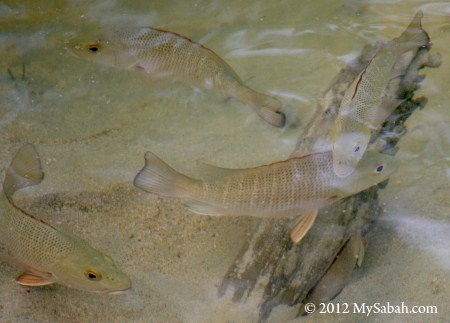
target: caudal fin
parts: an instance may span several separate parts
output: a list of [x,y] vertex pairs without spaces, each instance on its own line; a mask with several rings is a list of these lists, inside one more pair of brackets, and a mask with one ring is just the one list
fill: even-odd
[[35,148],[32,144],[27,144],[18,150],[7,171],[3,185],[4,192],[7,198],[11,199],[13,195],[16,191],[29,186],[37,185],[43,180],[44,176],[41,166],[40,158]]
[[406,30],[395,40],[401,47],[404,52],[426,46],[430,41],[428,34],[423,30],[421,22],[423,17],[423,11],[419,10],[408,26]]
[[150,193],[160,196],[180,198],[189,196],[189,190],[192,189],[195,180],[177,172],[154,154],[148,151],[145,155],[145,165],[137,175],[134,180],[134,185],[139,188]]
[[281,110],[282,105],[280,101],[275,98],[265,94],[257,92],[247,87],[242,87],[240,93],[235,97],[237,98],[245,103],[250,105],[254,110],[263,120],[272,125],[276,127],[284,127],[286,120],[286,116]]

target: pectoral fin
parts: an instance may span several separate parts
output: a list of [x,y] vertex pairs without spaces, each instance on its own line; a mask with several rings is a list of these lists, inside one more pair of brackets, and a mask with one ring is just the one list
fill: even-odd
[[25,271],[25,272],[16,278],[16,282],[21,285],[26,286],[44,286],[49,285],[54,283],[54,281],[51,281],[46,278],[37,275],[29,271]]
[[297,221],[294,228],[292,230],[290,235],[291,239],[294,243],[299,243],[303,238],[309,231],[314,224],[318,214],[318,210],[315,210],[303,216],[301,216]]

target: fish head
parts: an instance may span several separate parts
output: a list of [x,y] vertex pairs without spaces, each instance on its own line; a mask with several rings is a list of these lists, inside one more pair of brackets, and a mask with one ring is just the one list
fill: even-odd
[[345,178],[342,182],[341,191],[344,193],[343,196],[347,196],[355,194],[386,180],[397,170],[398,166],[397,160],[391,155],[380,153],[375,147],[371,148],[367,150],[352,174]]
[[124,44],[122,43],[112,35],[106,33],[93,36],[78,36],[69,40],[66,47],[69,52],[70,53],[78,57],[86,60],[104,65],[118,67],[126,68],[132,59],[129,54],[129,51],[124,50]]
[[52,272],[56,282],[76,289],[94,292],[102,292],[109,293],[127,290],[131,287],[131,281],[116,265],[112,258],[90,247],[86,246],[85,250],[73,253],[69,255],[59,262],[54,272]]
[[364,154],[369,143],[371,134],[369,128],[368,131],[358,131],[346,133],[341,133],[336,139],[333,144],[333,168],[336,175],[340,177],[346,177],[353,173]]

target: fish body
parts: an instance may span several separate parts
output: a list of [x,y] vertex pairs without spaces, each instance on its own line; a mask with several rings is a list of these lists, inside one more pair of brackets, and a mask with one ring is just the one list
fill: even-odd
[[184,82],[199,87],[215,91],[225,96],[231,96],[251,106],[260,117],[270,124],[280,127],[285,125],[285,116],[281,111],[281,104],[277,99],[262,93],[257,92],[245,85],[237,74],[227,63],[211,50],[179,34],[149,27],[130,27],[107,32],[89,39],[75,39],[70,42],[69,50],[77,56],[106,65],[143,72],[155,79],[164,79]]
[[345,178],[338,177],[334,172],[332,161],[332,152],[328,151],[300,157],[296,157],[269,165],[246,169],[217,169],[217,178],[210,180],[199,180],[188,177],[177,172],[152,153],[148,151],[145,156],[146,164],[136,177],[133,183],[138,187],[148,192],[159,196],[180,198],[186,201],[186,205],[191,211],[202,214],[215,215],[246,215],[260,217],[268,217],[297,215],[304,211],[311,211],[330,204],[342,198],[356,193],[387,179],[395,168],[392,162],[392,156],[383,155],[377,152],[371,151],[356,172],[350,176]]
[[111,292],[125,290],[131,287],[130,279],[119,270],[112,259],[108,256],[92,248],[89,244],[70,233],[55,227],[17,207],[12,200],[13,194],[18,190],[25,187],[38,184],[42,181],[44,175],[41,169],[39,157],[33,145],[26,145],[20,149],[7,172],[3,186],[5,195],[0,198],[0,259],[27,269],[17,280],[19,284],[30,286],[39,286],[58,283],[77,289],[98,292]]
[[347,240],[341,248],[333,262],[313,288],[302,302],[298,313],[303,316],[309,313],[305,307],[305,304],[314,304],[319,307],[321,303],[327,302],[337,296],[343,289],[347,285],[355,270],[362,265],[367,241],[363,239],[359,233]]
[[332,139],[333,143],[333,166],[337,175],[341,177],[347,176],[353,172],[368,146],[371,136],[372,130],[377,130],[385,120],[397,107],[400,101],[392,97],[387,90],[391,81],[400,75],[393,75],[394,65],[404,53],[425,46],[430,39],[421,26],[422,11],[419,11],[408,27],[403,33],[377,52],[364,69],[355,79],[344,95],[333,129]]

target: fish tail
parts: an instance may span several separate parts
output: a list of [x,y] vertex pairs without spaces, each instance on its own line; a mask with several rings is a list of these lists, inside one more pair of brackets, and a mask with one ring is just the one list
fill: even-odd
[[139,188],[150,193],[160,196],[180,198],[190,196],[190,189],[192,188],[196,181],[176,171],[150,151],[145,154],[145,165],[136,176],[134,180],[134,185]]
[[3,185],[4,192],[7,198],[11,199],[13,195],[16,191],[29,186],[37,185],[43,180],[44,176],[41,166],[40,158],[35,148],[32,144],[26,144],[17,152],[10,165],[7,171]]
[[281,110],[282,105],[280,101],[275,98],[265,94],[257,92],[247,87],[243,86],[239,92],[240,95],[236,95],[236,99],[237,98],[245,103],[249,104],[254,110],[263,120],[272,125],[276,127],[284,127],[286,120],[286,116]]
[[422,25],[423,11],[419,10],[408,26],[406,30],[396,39],[396,42],[401,45],[400,47],[403,52],[421,47],[427,46],[430,41],[428,34],[423,30]]

